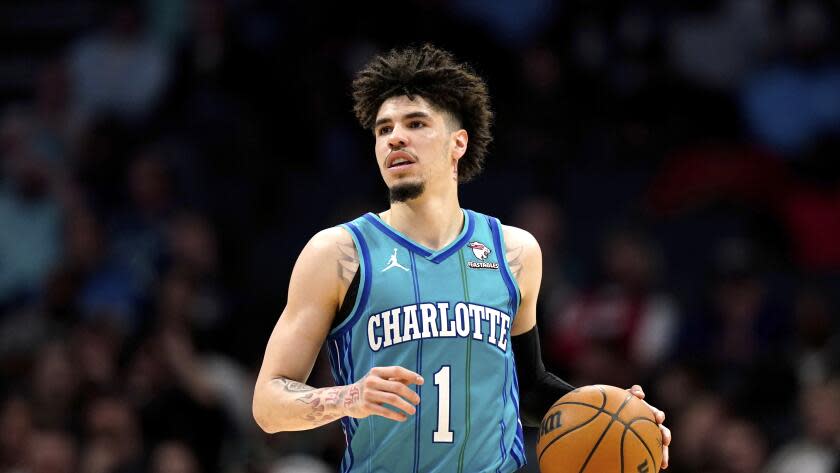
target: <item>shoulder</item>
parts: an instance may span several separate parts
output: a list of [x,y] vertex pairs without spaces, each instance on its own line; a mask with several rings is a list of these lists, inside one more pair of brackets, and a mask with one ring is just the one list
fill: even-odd
[[508,249],[520,248],[524,251],[531,252],[540,252],[539,244],[535,237],[528,231],[517,227],[506,225],[502,225],[502,232],[504,237],[505,245]]
[[357,255],[353,239],[349,232],[343,228],[338,226],[325,229],[320,231],[311,237],[301,252],[298,261],[300,263],[306,263],[321,264],[328,262],[350,258],[357,259]]
[[353,245],[354,243],[351,235],[344,227],[338,226],[327,228],[322,230],[313,235],[307,244],[307,247],[312,247],[313,250],[320,251],[328,251],[334,249],[338,245]]
[[542,268],[542,257],[540,247],[536,239],[530,232],[516,227],[503,225],[502,230],[505,242],[505,258],[512,273],[522,292],[523,297],[536,292],[540,283]]
[[[359,257],[353,238],[348,230],[340,226],[336,226],[319,231],[309,241],[299,257],[299,263],[317,265],[338,275],[338,279],[340,288],[339,295],[343,297],[344,291],[349,285],[359,267]],[[337,266],[337,273],[334,271]]]

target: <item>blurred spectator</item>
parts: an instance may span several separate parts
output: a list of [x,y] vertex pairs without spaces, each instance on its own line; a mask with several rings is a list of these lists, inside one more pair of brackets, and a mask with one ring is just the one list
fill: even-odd
[[34,429],[31,406],[28,400],[22,396],[13,394],[6,397],[0,406],[0,471],[6,472],[19,471],[23,466],[26,459],[26,454],[28,446],[35,429]]
[[673,425],[673,436],[681,440],[673,447],[674,466],[692,472],[705,472],[710,466],[716,438],[721,434],[721,428],[728,416],[726,405],[723,399],[713,394],[700,391],[682,393],[689,399],[683,409],[679,410],[679,417]]
[[73,148],[76,130],[70,105],[70,86],[66,64],[62,59],[52,59],[42,66],[38,71],[34,85],[34,103],[19,103],[5,109],[4,128],[13,123],[18,127],[20,145],[29,149],[35,155],[44,159],[55,169],[65,171],[68,159],[68,154]]
[[[512,224],[530,232],[540,244],[542,254],[543,272],[540,291],[541,296],[540,305],[546,309],[544,313],[556,313],[567,303],[572,289],[570,280],[575,276],[575,263],[565,251],[565,229],[566,223],[561,209],[552,199],[545,197],[535,197],[518,202],[516,207]],[[517,248],[506,256],[512,261],[517,259]]]
[[147,301],[149,293],[163,266],[166,249],[166,224],[174,207],[172,183],[165,163],[152,149],[139,155],[130,165],[126,179],[129,202],[115,214],[108,226],[110,241],[108,270],[97,275],[102,279],[92,286],[85,296],[85,303],[89,312],[101,304],[109,305],[110,301],[117,302],[111,315],[115,316],[128,330],[135,330],[144,322],[141,314],[136,311],[136,304]]
[[482,25],[487,26],[502,44],[510,43],[514,45],[521,44],[537,35],[551,17],[552,10],[554,6],[552,0],[510,0],[498,1],[488,4],[474,0],[459,0],[453,3],[454,9],[468,21],[480,21]]
[[678,323],[677,307],[672,297],[657,288],[661,267],[656,248],[651,240],[641,233],[625,230],[621,230],[610,235],[603,246],[601,263],[604,277],[594,288],[574,298],[564,312],[549,322],[552,335],[558,341],[553,346],[553,359],[574,370],[574,379],[601,380],[617,385],[632,384],[630,378],[638,376],[638,371],[653,367],[669,354]]
[[42,289],[43,281],[60,256],[60,228],[61,210],[53,192],[52,166],[41,158],[35,155],[29,144],[21,134],[26,133],[5,121],[1,136],[2,141],[0,181],[0,276],[0,305],[11,302],[12,298],[19,297],[30,298]]
[[800,419],[803,435],[784,446],[772,456],[765,473],[833,473],[840,462],[840,404],[840,378],[834,379],[805,387],[800,400]]
[[132,408],[125,400],[118,397],[104,396],[92,400],[87,404],[85,424],[86,443],[83,450],[81,464],[81,473],[108,473],[113,472],[128,473],[143,472],[142,463],[143,446],[137,417]]
[[27,454],[27,459],[23,467],[14,473],[73,473],[77,472],[78,454],[76,443],[68,432],[57,430],[39,430],[34,432],[28,445]]
[[814,148],[808,162],[801,163],[800,177],[790,187],[779,206],[780,218],[788,230],[792,256],[797,265],[807,271],[815,273],[830,273],[840,269],[840,249],[836,243],[840,237],[840,171],[836,163],[836,154],[840,147],[840,140],[826,142],[828,146]]
[[201,473],[195,454],[183,443],[176,441],[168,441],[157,445],[152,452],[150,473]]
[[131,397],[133,405],[140,415],[144,444],[156,444],[160,439],[181,438],[195,451],[203,470],[211,472],[218,470],[222,453],[223,441],[229,426],[223,411],[218,407],[215,393],[212,389],[204,371],[199,364],[190,341],[183,335],[172,331],[159,333],[142,341],[140,346],[133,352],[127,372],[127,391]]
[[838,366],[840,358],[840,338],[837,331],[837,322],[834,316],[836,310],[832,304],[825,290],[815,287],[803,287],[797,294],[795,305],[795,326],[796,344],[792,355],[796,366],[799,385],[806,386],[822,382],[827,379],[832,372],[838,372]]
[[738,207],[771,209],[785,192],[790,181],[790,172],[771,154],[752,146],[723,145],[704,145],[678,150],[670,155],[651,184],[647,197],[649,207],[657,216],[668,217],[724,203]]
[[780,9],[783,53],[779,61],[755,73],[742,90],[742,100],[745,116],[752,130],[761,141],[788,153],[793,157],[821,133],[840,134],[840,64],[837,59],[835,46],[836,32],[837,6],[827,2],[812,0],[793,0],[788,2],[778,2],[786,6]]
[[668,45],[671,59],[678,71],[691,80],[708,87],[719,88],[737,87],[745,76],[759,64],[762,54],[767,52],[773,39],[771,34],[772,2],[760,0],[725,0],[708,3],[707,11],[682,15],[675,19],[670,26]]
[[119,356],[123,348],[124,334],[106,319],[100,319],[79,323],[71,332],[71,339],[70,343],[73,351],[73,357],[77,363],[80,381],[85,392],[108,392],[121,388],[121,381],[119,377]]
[[714,457],[714,465],[711,471],[718,473],[760,473],[765,462],[767,453],[766,441],[762,432],[755,424],[743,419],[734,418],[725,420],[717,433],[716,432],[712,440],[715,446]]
[[147,35],[143,11],[136,0],[121,0],[109,5],[108,23],[102,31],[84,38],[72,49],[68,60],[74,87],[74,104],[76,111],[73,115],[84,122],[103,114],[111,115],[121,119],[134,122],[146,118],[162,95],[169,75],[170,65],[165,51]]
[[191,280],[194,305],[190,310],[189,319],[194,328],[205,334],[209,334],[220,327],[223,321],[224,305],[222,290],[218,283],[219,255],[215,230],[201,214],[190,212],[183,212],[173,217],[168,234],[168,253],[171,267],[184,272],[186,278]]
[[61,341],[52,341],[42,347],[38,353],[30,377],[30,398],[32,402],[32,412],[37,425],[66,429],[77,427],[79,423],[80,382],[78,370],[67,344]]
[[711,265],[712,278],[708,296],[708,307],[698,310],[696,314],[688,320],[683,331],[683,354],[694,354],[731,369],[749,366],[761,358],[772,353],[787,328],[782,308],[771,302],[770,289],[760,266],[760,258],[755,247],[748,241],[741,239],[724,239],[716,247]]

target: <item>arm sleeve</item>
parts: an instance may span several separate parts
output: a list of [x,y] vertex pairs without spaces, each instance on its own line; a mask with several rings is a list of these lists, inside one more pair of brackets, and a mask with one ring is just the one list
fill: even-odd
[[554,402],[565,394],[576,388],[553,374],[546,371],[542,360],[538,333],[536,325],[534,328],[522,334],[510,337],[515,360],[520,393],[520,417],[525,426],[538,427],[542,418]]

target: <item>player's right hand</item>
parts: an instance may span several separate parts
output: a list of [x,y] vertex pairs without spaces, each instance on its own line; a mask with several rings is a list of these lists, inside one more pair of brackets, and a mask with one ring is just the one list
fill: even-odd
[[[373,415],[377,415],[400,422],[405,421],[409,415],[413,415],[416,411],[415,407],[420,401],[419,395],[408,386],[415,384],[420,386],[425,382],[419,374],[399,366],[390,366],[386,367],[374,367],[365,376],[355,383],[349,386],[344,396],[344,409],[347,415],[356,418],[363,418]],[[398,409],[394,410],[385,405]]]

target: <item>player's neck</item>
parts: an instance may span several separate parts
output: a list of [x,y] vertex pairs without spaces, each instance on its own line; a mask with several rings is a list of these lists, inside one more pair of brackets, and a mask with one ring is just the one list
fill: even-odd
[[381,218],[391,226],[422,245],[434,250],[441,249],[453,241],[463,229],[464,220],[456,192],[451,196],[440,196],[424,195],[406,202],[392,203],[389,210],[381,214]]

